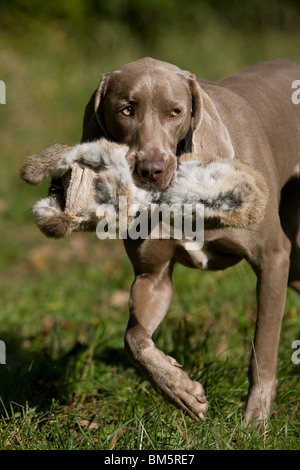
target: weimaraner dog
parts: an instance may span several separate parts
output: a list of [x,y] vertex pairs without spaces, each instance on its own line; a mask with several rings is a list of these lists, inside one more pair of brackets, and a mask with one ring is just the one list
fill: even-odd
[[158,392],[193,418],[201,422],[208,407],[203,388],[200,383],[190,380],[177,361],[156,348],[151,336],[166,314],[172,295],[172,271],[175,263],[204,270],[224,269],[246,258],[257,276],[257,320],[249,373],[250,385],[246,408],[246,422],[265,419],[269,414],[275,397],[278,344],[288,285],[300,292],[300,257],[296,240],[298,229],[300,198],[299,169],[300,157],[300,106],[292,102],[292,83],[300,77],[300,65],[286,60],[259,63],[235,74],[214,82],[196,79],[194,75],[168,63],[149,58],[144,58],[128,64],[113,72],[103,75],[99,86],[92,96],[85,110],[82,141],[91,141],[103,136],[113,141],[127,144],[129,148],[126,156],[137,184],[143,187],[167,187],[176,168],[177,157],[185,151],[237,159],[250,165],[264,176],[269,188],[269,198],[264,220],[248,229],[231,229],[205,230],[205,242],[201,249],[187,251],[183,242],[178,240],[124,240],[126,250],[134,268],[135,276],[130,299],[130,316],[125,338],[126,351],[132,360],[143,372]]

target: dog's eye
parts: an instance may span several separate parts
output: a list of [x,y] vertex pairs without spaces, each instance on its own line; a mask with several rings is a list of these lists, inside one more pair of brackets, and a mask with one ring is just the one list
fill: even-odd
[[169,116],[170,118],[174,118],[178,116],[179,115],[181,111],[179,109],[175,109],[173,110],[172,110]]
[[133,116],[134,114],[134,110],[132,106],[128,106],[124,108],[120,111],[124,116],[129,117]]

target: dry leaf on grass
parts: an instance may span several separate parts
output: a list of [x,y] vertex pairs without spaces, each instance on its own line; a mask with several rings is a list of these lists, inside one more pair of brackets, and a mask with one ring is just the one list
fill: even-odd
[[129,297],[129,293],[128,291],[120,290],[116,290],[113,294],[110,299],[110,303],[113,307],[118,308],[122,308],[128,305]]
[[81,427],[89,429],[98,429],[100,425],[94,422],[93,423],[94,417],[94,415],[90,420],[80,419],[78,419],[78,423]]

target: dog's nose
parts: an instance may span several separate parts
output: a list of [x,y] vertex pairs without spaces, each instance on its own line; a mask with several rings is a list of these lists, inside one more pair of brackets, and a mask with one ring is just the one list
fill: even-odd
[[164,159],[160,159],[158,160],[145,160],[140,162],[138,168],[138,172],[140,176],[141,177],[145,180],[149,182],[155,182],[153,183],[159,182],[159,180],[163,177],[166,170],[166,163]]

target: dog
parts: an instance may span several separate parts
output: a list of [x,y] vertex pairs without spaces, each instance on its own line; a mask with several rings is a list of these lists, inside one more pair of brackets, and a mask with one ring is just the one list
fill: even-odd
[[88,142],[103,137],[128,146],[126,157],[136,184],[144,188],[167,188],[177,166],[178,157],[185,152],[239,159],[262,174],[268,186],[269,197],[263,221],[246,230],[230,228],[206,230],[203,248],[187,250],[183,240],[124,240],[126,251],[133,265],[135,276],[129,301],[130,315],[125,337],[125,349],[132,361],[145,375],[158,393],[194,419],[201,421],[209,407],[201,384],[191,380],[176,360],[157,349],[152,339],[153,333],[166,315],[172,296],[172,273],[175,263],[204,270],[220,270],[234,265],[245,258],[257,276],[257,317],[253,349],[249,370],[249,387],[245,417],[246,423],[265,420],[270,413],[276,394],[276,373],[279,338],[288,284],[300,293],[300,258],[297,240],[300,200],[299,170],[300,166],[300,107],[292,102],[292,83],[300,77],[300,65],[289,60],[279,60],[259,63],[215,82],[196,79],[195,75],[171,64],[150,58],[142,58],[104,75],[86,107],[83,122],[82,142]]

